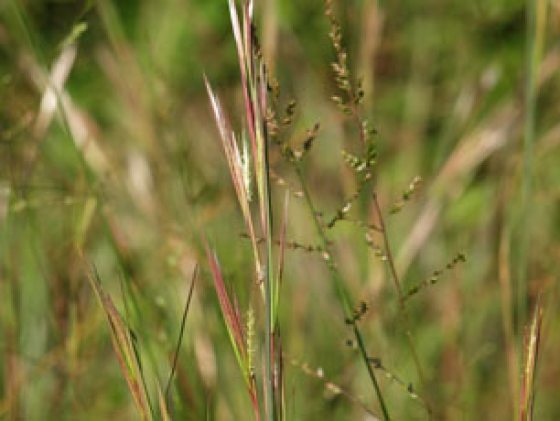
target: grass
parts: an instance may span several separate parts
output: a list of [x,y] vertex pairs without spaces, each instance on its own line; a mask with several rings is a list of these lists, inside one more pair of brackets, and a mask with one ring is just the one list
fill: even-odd
[[558,298],[558,145],[558,7],[555,2],[451,2],[444,6],[433,0],[405,4],[307,0],[296,8],[293,2],[236,2],[110,1],[75,6],[14,0],[0,6],[0,376],[0,419],[317,419],[473,419],[487,412],[500,419],[556,419],[560,414],[557,398]]

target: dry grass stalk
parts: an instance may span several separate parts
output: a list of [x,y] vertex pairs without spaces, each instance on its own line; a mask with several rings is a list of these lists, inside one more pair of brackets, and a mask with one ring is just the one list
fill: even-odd
[[130,329],[126,325],[117,309],[114,305],[112,300],[102,287],[98,274],[94,266],[91,266],[88,272],[88,279],[105,314],[110,328],[112,342],[114,351],[120,365],[123,376],[126,381],[139,413],[143,420],[152,420],[153,418],[149,398],[144,379],[139,356],[132,337]]
[[246,186],[250,185],[250,179],[247,159],[241,160],[236,141],[227,121],[224,117],[216,97],[206,81],[207,88],[230,168],[230,172],[235,187],[252,243],[255,263],[255,276],[263,291],[266,318],[265,323],[265,345],[264,394],[265,400],[264,411],[270,420],[277,419],[280,414],[276,396],[283,394],[278,389],[281,385],[273,379],[281,377],[280,337],[277,328],[277,310],[279,283],[273,267],[272,206],[268,145],[267,120],[268,101],[267,94],[268,87],[267,74],[259,45],[252,25],[253,7],[252,0],[244,1],[241,6],[241,20],[234,0],[229,0],[230,19],[238,55],[244,103],[244,111],[251,149],[251,159],[253,163],[256,182],[261,231],[265,242],[264,265],[262,265],[255,234],[254,224],[251,218],[249,204],[250,196]]
[[214,253],[206,246],[207,259],[209,263],[215,288],[225,324],[238,365],[240,367],[252,404],[256,420],[260,420],[260,407],[257,394],[256,382],[253,369],[251,343],[248,339],[253,335],[249,331],[246,336],[243,327],[242,319],[238,309],[233,303],[228,294],[225,284],[218,262]]
[[254,271],[258,274],[262,271],[255,232],[250,209],[250,193],[249,189],[250,184],[245,167],[247,163],[243,161],[235,136],[227,119],[224,114],[219,100],[214,93],[208,81],[205,76],[205,83],[214,114],[215,120],[219,129],[220,137],[227,161],[231,177],[244,220],[252,245],[253,255],[256,267]]
[[526,333],[525,342],[525,347],[521,388],[520,393],[520,402],[519,419],[523,421],[531,421],[533,418],[533,411],[535,391],[534,387],[541,335],[541,329],[543,314],[543,307],[541,297],[539,296],[534,310],[532,319]]

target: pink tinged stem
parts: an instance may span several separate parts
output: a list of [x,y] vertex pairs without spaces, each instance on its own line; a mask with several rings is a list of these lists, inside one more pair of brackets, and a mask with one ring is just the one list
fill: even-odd
[[241,325],[241,318],[238,312],[235,311],[234,307],[229,298],[221,272],[215,254],[209,248],[207,244],[205,244],[206,252],[208,260],[213,277],[214,285],[218,298],[221,309],[229,331],[231,332],[238,350],[242,357],[246,356],[245,343],[243,336],[243,331]]

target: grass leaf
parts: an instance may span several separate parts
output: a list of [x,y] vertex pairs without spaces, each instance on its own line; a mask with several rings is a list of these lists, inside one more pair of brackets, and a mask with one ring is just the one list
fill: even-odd
[[240,367],[242,370],[246,381],[248,381],[247,355],[241,320],[240,316],[229,297],[217,259],[214,252],[205,243],[206,252],[213,278],[215,291],[218,297],[219,303],[232,346]]
[[523,368],[520,402],[520,419],[524,421],[529,421],[533,419],[534,387],[536,369],[538,357],[541,334],[541,329],[543,313],[543,308],[541,298],[539,297],[536,304],[530,326],[529,326],[525,340],[525,356]]
[[110,328],[112,344],[122,372],[141,417],[144,421],[153,419],[150,409],[149,397],[143,380],[143,376],[140,361],[134,345],[132,335],[115,306],[112,300],[102,287],[99,276],[95,266],[91,265],[88,275],[88,279],[105,313]]

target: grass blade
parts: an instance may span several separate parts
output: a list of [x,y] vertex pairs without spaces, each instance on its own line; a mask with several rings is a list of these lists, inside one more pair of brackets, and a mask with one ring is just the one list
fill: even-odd
[[102,287],[99,276],[95,266],[91,265],[88,275],[88,279],[105,313],[110,328],[112,344],[122,372],[141,417],[144,421],[153,419],[150,409],[149,397],[143,380],[143,376],[140,362],[133,341],[131,333],[114,305],[112,300]]
[[207,91],[212,107],[214,114],[215,120],[219,130],[223,148],[225,153],[231,177],[241,209],[246,227],[252,244],[257,274],[261,271],[261,267],[254,227],[251,216],[249,205],[249,199],[250,195],[246,188],[250,183],[246,178],[248,175],[242,158],[235,137],[228,121],[225,116],[218,98],[214,93],[206,77],[204,77]]
[[533,198],[534,168],[534,147],[537,130],[537,115],[538,81],[539,69],[541,64],[546,32],[547,0],[527,0],[527,41],[525,94],[523,160],[521,192],[521,210],[519,223],[520,235],[519,241],[520,247],[520,255],[517,261],[517,299],[518,325],[522,326],[526,323],[528,310],[528,275],[529,245],[531,238],[531,202]]
[[166,399],[163,394],[161,390],[161,388],[158,384],[157,388],[158,396],[158,401],[160,410],[161,420],[164,421],[171,421],[171,419]]
[[[250,346],[245,340],[246,336],[243,331],[241,317],[237,307],[229,297],[221,271],[216,257],[205,242],[206,253],[212,274],[215,289],[218,297],[219,303],[231,343],[239,366],[242,372],[244,380],[246,384],[256,420],[260,421],[260,411],[255,378],[252,369],[252,358]],[[251,332],[248,332],[247,337],[251,339]]]
[[535,394],[534,385],[541,333],[541,329],[543,313],[543,308],[541,299],[539,296],[525,340],[525,357],[523,365],[522,383],[520,397],[520,420],[525,421],[531,421],[533,418],[534,394]]
[[218,297],[219,303],[228,333],[239,364],[247,381],[247,368],[245,362],[246,358],[245,344],[240,314],[236,310],[229,297],[219,265],[215,253],[211,251],[207,244],[205,245],[207,257],[213,277],[214,287]]
[[169,402],[169,395],[171,383],[175,373],[178,359],[179,352],[184,334],[185,325],[186,325],[187,314],[188,314],[196,280],[198,276],[198,265],[196,265],[193,273],[189,290],[183,313],[180,329],[179,335],[175,351],[174,356],[172,367],[168,380],[165,391],[165,396],[166,402]]

